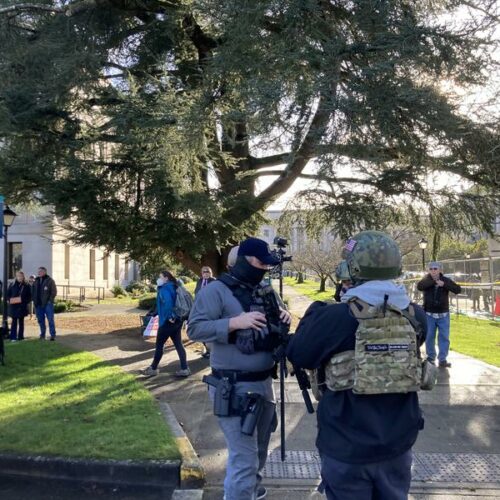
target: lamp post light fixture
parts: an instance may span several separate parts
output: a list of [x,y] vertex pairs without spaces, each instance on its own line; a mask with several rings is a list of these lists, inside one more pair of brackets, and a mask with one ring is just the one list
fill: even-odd
[[418,243],[419,247],[422,251],[422,268],[425,272],[426,265],[425,264],[425,251],[427,247],[428,243],[428,242],[425,238],[421,238]]
[[3,279],[3,305],[2,326],[2,330],[1,334],[3,338],[8,336],[7,306],[7,292],[8,270],[8,230],[12,225],[17,214],[6,205],[3,211],[4,240],[4,256]]

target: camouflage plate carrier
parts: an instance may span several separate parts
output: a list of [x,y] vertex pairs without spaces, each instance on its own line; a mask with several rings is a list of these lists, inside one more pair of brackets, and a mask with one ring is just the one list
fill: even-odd
[[352,389],[355,394],[378,394],[414,392],[420,390],[422,364],[418,354],[416,330],[410,318],[415,316],[412,305],[407,313],[388,303],[377,307],[368,304],[354,297],[348,304],[353,314],[359,322],[356,334],[355,351],[347,351],[334,355],[325,366],[325,385],[332,391]]

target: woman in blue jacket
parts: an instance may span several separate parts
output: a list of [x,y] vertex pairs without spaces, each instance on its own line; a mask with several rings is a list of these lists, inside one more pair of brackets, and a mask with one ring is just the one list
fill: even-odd
[[191,373],[187,364],[186,352],[183,345],[181,335],[182,325],[183,321],[177,317],[174,312],[178,285],[175,277],[168,271],[162,271],[157,281],[157,312],[159,319],[159,326],[156,339],[156,346],[155,353],[152,364],[141,372],[146,376],[150,377],[158,375],[159,371],[158,366],[163,354],[164,345],[169,338],[171,338],[180,360],[181,369],[174,374],[178,377],[188,377]]

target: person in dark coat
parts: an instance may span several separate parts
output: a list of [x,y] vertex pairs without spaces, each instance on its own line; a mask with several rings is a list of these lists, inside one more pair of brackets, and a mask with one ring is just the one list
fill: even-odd
[[[215,280],[211,268],[207,266],[203,266],[201,270],[201,278],[197,282],[194,292],[195,296],[199,293],[200,290]],[[202,357],[209,360],[210,354],[210,350],[209,346],[205,343],[203,343],[204,349],[204,353],[203,351]]]
[[56,332],[54,317],[54,302],[57,295],[57,288],[55,282],[47,273],[47,269],[41,266],[38,270],[38,276],[33,284],[32,293],[37,319],[40,329],[40,341],[45,339],[46,331],[45,316],[49,324],[50,340],[55,342]]
[[10,340],[14,342],[18,340],[24,340],[24,319],[28,314],[28,307],[31,301],[31,289],[25,278],[25,274],[21,271],[16,272],[16,279],[9,287],[7,291],[8,311],[9,315],[12,319],[10,334]]
[[428,267],[429,272],[417,285],[418,290],[423,291],[423,306],[426,313],[427,323],[426,351],[428,361],[434,364],[436,357],[435,341],[436,337],[436,330],[438,330],[438,341],[439,353],[438,355],[439,367],[444,368],[448,368],[452,366],[447,359],[450,343],[450,328],[449,295],[450,292],[457,294],[461,293],[461,287],[449,278],[444,276],[442,272],[442,264],[439,262],[431,262]]

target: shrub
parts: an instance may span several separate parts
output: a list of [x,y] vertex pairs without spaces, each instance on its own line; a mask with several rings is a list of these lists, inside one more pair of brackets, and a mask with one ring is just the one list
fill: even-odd
[[147,294],[139,300],[138,307],[141,309],[148,310],[154,307],[156,303],[156,294]]
[[127,285],[125,289],[126,291],[134,296],[139,296],[149,291],[149,286],[147,283],[139,281],[132,281]]
[[63,300],[59,301],[56,301],[54,304],[54,313],[60,313],[67,312],[68,309],[66,301],[61,301]]
[[112,293],[114,297],[118,297],[119,295],[123,295],[122,296],[126,295],[126,292],[122,286],[117,284],[118,285],[114,285],[111,289],[111,293]]

